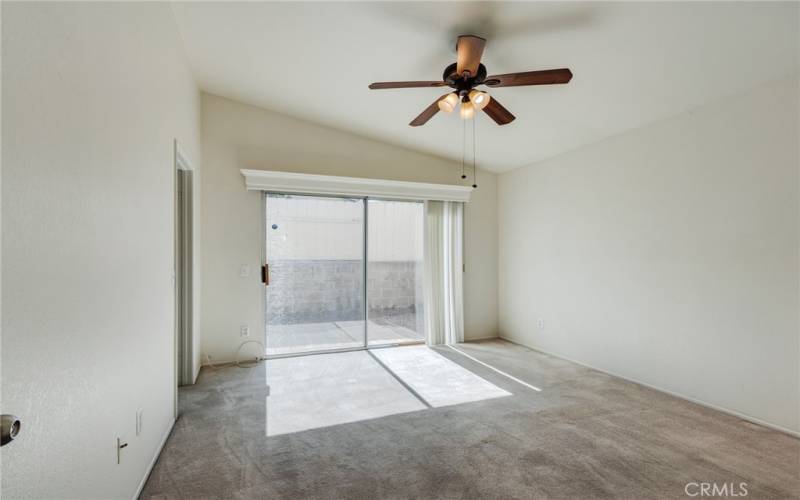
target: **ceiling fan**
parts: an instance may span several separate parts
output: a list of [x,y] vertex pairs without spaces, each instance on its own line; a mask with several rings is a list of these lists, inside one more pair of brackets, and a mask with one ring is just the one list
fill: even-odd
[[446,67],[441,81],[423,81],[377,82],[369,85],[369,89],[386,89],[448,86],[455,90],[438,98],[412,121],[408,125],[419,126],[424,124],[440,111],[451,113],[460,102],[460,116],[464,119],[474,118],[475,110],[481,110],[491,117],[498,125],[504,125],[514,120],[515,116],[511,113],[494,98],[484,91],[475,89],[479,84],[492,88],[518,86],[559,84],[568,83],[572,77],[571,71],[565,68],[559,69],[522,72],[487,76],[486,67],[480,62],[486,42],[484,38],[472,35],[463,35],[458,37],[456,46],[457,62]]

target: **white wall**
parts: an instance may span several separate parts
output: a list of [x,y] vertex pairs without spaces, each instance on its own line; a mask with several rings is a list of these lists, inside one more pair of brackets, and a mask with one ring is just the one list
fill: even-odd
[[[247,278],[239,277],[239,267],[248,263],[254,271],[260,267],[262,248],[261,192],[246,192],[240,168],[288,171],[334,175],[443,183],[459,183],[460,166],[452,162],[386,144],[212,95],[203,94],[203,147],[204,169],[203,208],[203,338],[204,352],[211,355],[214,361],[232,360],[241,340],[238,326],[247,324],[259,336],[263,329],[263,292],[258,271]],[[480,170],[478,178],[479,185],[466,209],[466,235],[467,271],[465,277],[465,334],[468,339],[495,336],[497,327],[496,244],[496,175]]]
[[500,261],[500,333],[505,338],[797,432],[800,383],[798,348],[798,79],[783,80],[499,177],[498,186]]
[[[177,137],[198,168],[200,164],[200,96],[185,62],[169,5],[161,3],[2,3],[2,277],[2,410],[22,417],[22,436],[2,449],[2,498],[132,498],[173,418],[174,375],[173,292],[173,227],[174,189],[173,140]],[[116,465],[116,436],[125,435],[129,442],[120,465]],[[144,408],[143,434],[135,437],[135,413],[138,407]]]

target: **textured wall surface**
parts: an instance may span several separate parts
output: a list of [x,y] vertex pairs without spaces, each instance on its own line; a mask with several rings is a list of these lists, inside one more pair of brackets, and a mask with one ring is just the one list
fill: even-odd
[[[174,142],[177,138],[197,169],[200,165],[200,95],[187,65],[169,5],[157,2],[2,2],[2,409],[20,416],[24,426],[19,440],[2,448],[2,498],[131,499],[174,419],[175,387],[174,291],[172,277],[174,257]],[[119,465],[116,459],[116,437],[129,439]],[[136,409],[143,409],[143,431],[135,435]]]
[[501,175],[499,185],[501,333],[504,337],[792,431],[800,432],[800,370],[798,324],[798,150],[800,94],[796,75],[539,164]]

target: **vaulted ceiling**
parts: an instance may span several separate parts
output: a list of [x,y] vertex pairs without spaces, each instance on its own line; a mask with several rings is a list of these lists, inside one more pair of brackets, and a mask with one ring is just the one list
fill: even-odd
[[454,45],[457,34],[475,33],[488,39],[483,61],[490,74],[565,67],[571,68],[575,77],[568,85],[490,89],[490,93],[518,117],[514,122],[501,128],[481,113],[476,121],[478,166],[499,172],[526,165],[641,126],[798,71],[798,3],[720,2],[620,3],[534,2],[472,2],[236,3],[176,2],[172,6],[193,72],[205,91],[395,144],[461,161],[463,124],[456,114],[439,114],[423,127],[411,128],[407,123],[442,93],[440,88],[369,90],[366,85],[377,80],[440,80],[444,67],[455,60]]

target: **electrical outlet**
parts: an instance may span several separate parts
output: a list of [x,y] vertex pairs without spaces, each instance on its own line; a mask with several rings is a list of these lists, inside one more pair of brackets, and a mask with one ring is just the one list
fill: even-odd
[[250,335],[249,328],[249,327],[245,325],[241,325],[243,326],[240,326],[240,336],[243,337],[247,337]]
[[138,408],[136,414],[136,436],[140,435],[142,431],[142,424],[143,410],[142,408]]
[[543,318],[538,318],[537,323],[537,325],[540,330],[544,329],[545,326]]

